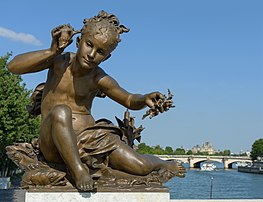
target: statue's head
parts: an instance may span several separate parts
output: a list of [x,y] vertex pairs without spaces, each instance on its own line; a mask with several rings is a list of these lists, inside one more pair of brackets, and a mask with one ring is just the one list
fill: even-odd
[[109,45],[112,50],[116,48],[118,44],[121,40],[120,38],[120,34],[124,33],[129,31],[130,30],[123,25],[119,25],[119,21],[117,17],[116,16],[112,14],[108,14],[108,13],[104,11],[100,11],[98,15],[88,19],[84,19],[83,23],[85,24],[81,30],[81,36],[82,38],[88,36],[86,37],[92,36],[98,40],[102,41],[104,43]]

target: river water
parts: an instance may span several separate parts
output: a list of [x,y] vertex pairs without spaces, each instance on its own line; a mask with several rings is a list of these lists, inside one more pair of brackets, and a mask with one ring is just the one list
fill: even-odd
[[187,173],[185,178],[175,178],[165,184],[170,190],[170,195],[171,199],[211,199],[209,198],[218,199],[262,199],[263,202],[263,174],[255,174],[239,172],[235,169],[224,170],[220,164],[214,163],[218,167],[213,171],[200,171],[200,169],[187,169]]

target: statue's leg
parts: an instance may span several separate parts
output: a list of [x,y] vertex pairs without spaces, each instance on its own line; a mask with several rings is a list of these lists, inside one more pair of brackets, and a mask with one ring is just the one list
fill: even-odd
[[58,105],[51,110],[46,118],[42,123],[40,134],[39,143],[40,149],[47,161],[54,162],[61,162],[62,159],[67,166],[72,176],[75,181],[77,188],[84,190],[91,190],[93,187],[93,182],[89,174],[88,170],[81,161],[78,151],[77,144],[77,140],[72,125],[72,114],[71,110],[68,106],[64,105]]
[[146,175],[153,171],[153,170],[157,170],[161,168],[165,168],[176,173],[186,172],[185,171],[185,169],[174,161],[164,161],[157,157],[153,155],[143,155],[139,154],[134,150],[127,145],[121,142],[120,141],[119,146],[119,147],[110,154],[109,158],[110,162],[109,162],[111,167],[115,169],[123,171],[131,174],[138,175]]

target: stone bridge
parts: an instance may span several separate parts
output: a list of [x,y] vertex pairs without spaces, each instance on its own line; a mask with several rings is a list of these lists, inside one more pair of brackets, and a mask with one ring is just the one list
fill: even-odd
[[225,169],[232,168],[233,164],[239,162],[252,162],[251,158],[246,156],[211,156],[193,155],[155,155],[164,160],[176,160],[185,163],[189,163],[189,167],[192,168],[200,168],[200,164],[203,162],[207,161],[214,162],[218,162],[223,163]]

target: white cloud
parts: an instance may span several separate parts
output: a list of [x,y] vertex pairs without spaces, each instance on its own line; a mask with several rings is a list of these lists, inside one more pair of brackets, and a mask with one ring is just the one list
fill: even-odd
[[31,44],[38,46],[42,45],[42,43],[34,36],[30,34],[24,33],[17,33],[11,30],[1,27],[0,28],[0,37],[4,37],[15,41],[19,41],[24,43]]

